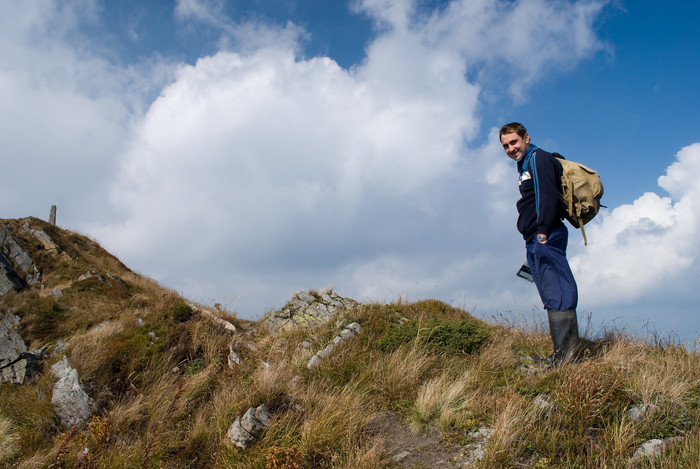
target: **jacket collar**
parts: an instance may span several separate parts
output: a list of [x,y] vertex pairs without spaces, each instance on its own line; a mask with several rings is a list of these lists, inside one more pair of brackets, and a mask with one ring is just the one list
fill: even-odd
[[538,147],[531,143],[528,148],[525,154],[517,163],[517,168],[519,173],[523,173],[525,171],[529,170],[529,166],[530,160],[534,154]]

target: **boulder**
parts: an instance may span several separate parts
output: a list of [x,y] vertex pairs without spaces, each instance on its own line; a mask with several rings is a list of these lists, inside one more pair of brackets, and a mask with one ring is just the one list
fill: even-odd
[[260,437],[265,429],[270,423],[271,419],[269,414],[265,405],[262,404],[257,407],[250,407],[243,416],[237,418],[228,430],[227,434],[233,444],[242,449],[246,449]]
[[94,405],[92,399],[89,397],[80,384],[77,370],[70,365],[65,355],[62,360],[53,365],[52,372],[57,379],[53,389],[52,404],[59,420],[64,427],[82,426],[90,419]]

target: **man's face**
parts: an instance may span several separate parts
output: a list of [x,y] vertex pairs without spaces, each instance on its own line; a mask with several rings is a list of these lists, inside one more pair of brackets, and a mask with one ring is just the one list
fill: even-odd
[[520,137],[516,132],[501,135],[500,139],[506,154],[512,159],[516,161],[520,160],[524,155],[529,147],[530,141],[529,134],[525,133],[524,137]]

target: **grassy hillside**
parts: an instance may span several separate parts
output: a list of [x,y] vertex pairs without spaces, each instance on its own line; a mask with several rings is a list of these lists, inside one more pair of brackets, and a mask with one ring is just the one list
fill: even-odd
[[[550,372],[534,364],[529,356],[550,354],[550,341],[545,334],[477,320],[466,312],[435,300],[362,305],[342,312],[325,324],[294,328],[273,335],[259,322],[240,320],[231,312],[194,307],[184,298],[135,273],[88,238],[33,219],[3,221],[43,275],[38,284],[0,298],[0,310],[21,316],[20,332],[29,349],[42,347],[51,352],[38,379],[22,385],[0,384],[0,466],[23,468],[411,468],[465,467],[496,468],[659,468],[700,467],[700,356],[674,344],[651,344],[617,334],[585,342],[580,361]],[[49,369],[65,355],[78,372],[84,388],[97,407],[90,423],[78,428],[62,428],[50,403],[55,379]],[[265,403],[272,420],[257,442],[244,451],[232,445],[226,436],[229,426],[249,408]],[[306,366],[311,354],[325,347],[351,321],[363,326],[360,335],[339,345],[312,371]],[[659,457],[633,459],[634,450],[651,438],[669,441]],[[48,249],[21,229],[26,223],[47,233],[58,249]],[[650,411],[637,421],[628,415],[629,409],[651,403]],[[231,368],[227,358],[232,344],[243,360]],[[235,333],[212,320],[212,314],[236,326]]]

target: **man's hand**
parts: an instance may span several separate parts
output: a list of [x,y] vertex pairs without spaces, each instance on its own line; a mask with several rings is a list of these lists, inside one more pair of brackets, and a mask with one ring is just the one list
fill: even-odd
[[537,234],[536,238],[539,243],[542,244],[546,244],[547,242],[547,235],[543,234],[539,233],[541,234]]

